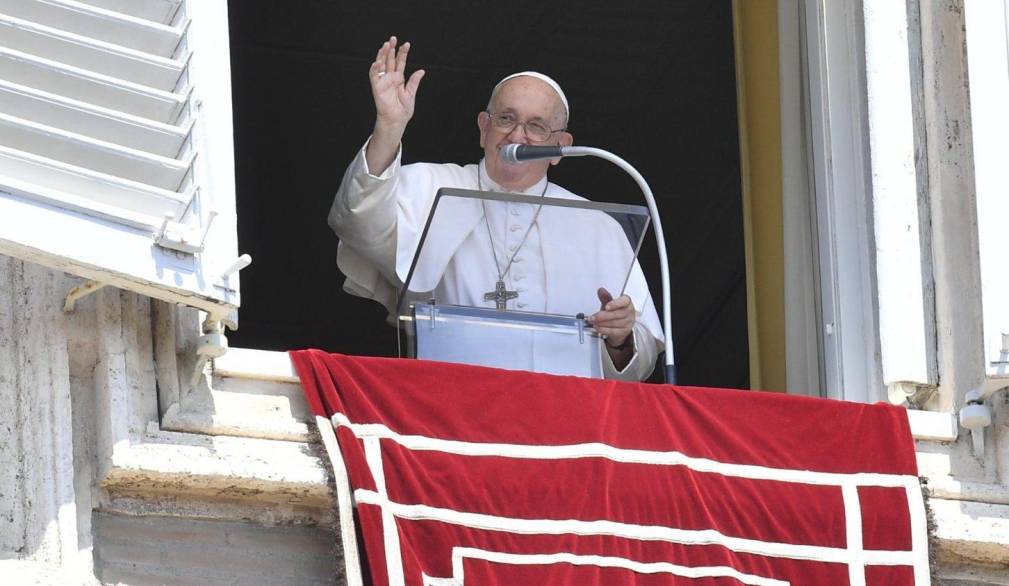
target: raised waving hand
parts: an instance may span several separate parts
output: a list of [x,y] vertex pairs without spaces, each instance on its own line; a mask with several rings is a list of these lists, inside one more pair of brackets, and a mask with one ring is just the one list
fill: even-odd
[[397,38],[393,35],[378,51],[369,69],[369,79],[376,110],[376,120],[374,132],[366,154],[370,172],[375,175],[381,174],[394,160],[407,125],[413,116],[416,96],[419,85],[425,74],[424,70],[416,70],[408,79],[405,74],[410,43],[405,43],[397,48]]
[[417,70],[407,80],[405,72],[410,46],[409,42],[403,44],[397,49],[397,38],[393,36],[383,44],[369,70],[369,77],[378,120],[404,126],[408,123],[413,114],[416,94],[421,80],[426,73],[422,70]]

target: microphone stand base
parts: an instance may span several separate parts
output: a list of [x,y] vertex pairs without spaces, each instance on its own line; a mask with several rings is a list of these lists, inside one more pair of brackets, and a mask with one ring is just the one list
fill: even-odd
[[676,365],[664,365],[664,375],[666,384],[670,384],[673,385],[677,384]]

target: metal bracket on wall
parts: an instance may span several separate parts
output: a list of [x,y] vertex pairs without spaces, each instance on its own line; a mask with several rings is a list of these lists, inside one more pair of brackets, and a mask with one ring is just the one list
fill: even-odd
[[170,225],[173,219],[172,213],[166,214],[158,231],[155,235],[155,243],[159,246],[188,254],[203,252],[208,234],[214,221],[218,214],[216,211],[210,211],[203,227],[202,233],[196,234],[187,229],[179,230],[173,230]]
[[204,323],[202,327],[204,333],[200,336],[196,350],[197,360],[190,379],[190,386],[195,388],[203,374],[206,366],[211,360],[222,357],[228,350],[228,341],[224,331],[224,325],[219,321],[212,321],[208,318]]
[[106,286],[108,284],[95,281],[88,281],[83,284],[73,288],[66,296],[64,306],[64,311],[68,313],[75,311],[76,301]]

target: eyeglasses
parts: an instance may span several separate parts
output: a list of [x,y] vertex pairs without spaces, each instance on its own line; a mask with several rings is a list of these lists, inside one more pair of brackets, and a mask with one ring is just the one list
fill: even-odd
[[520,122],[515,114],[508,112],[499,113],[495,114],[487,112],[494,127],[506,133],[510,132],[517,126],[522,125],[528,138],[536,142],[543,142],[549,139],[552,134],[566,130],[565,128],[555,129],[549,128],[544,121],[537,119],[524,122]]

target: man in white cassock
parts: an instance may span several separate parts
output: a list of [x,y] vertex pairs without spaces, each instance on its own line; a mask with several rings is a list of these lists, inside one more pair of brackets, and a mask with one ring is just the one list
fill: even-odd
[[[380,48],[368,74],[377,112],[373,133],[346,171],[329,215],[329,223],[340,239],[337,264],[346,277],[344,287],[349,293],[381,302],[394,316],[397,298],[417,248],[436,193],[444,187],[584,200],[546,179],[547,170],[559,160],[542,160],[513,165],[502,162],[498,151],[508,143],[569,146],[574,138],[566,130],[570,114],[567,99],[558,84],[544,75],[529,71],[507,77],[494,88],[486,110],[477,117],[484,158],[477,164],[464,165],[419,163],[400,166],[402,137],[413,114],[415,99],[424,70],[405,76],[409,43],[398,46],[394,36]],[[452,229],[442,234],[433,229],[424,246],[424,272],[418,279],[429,282],[438,302],[487,307],[506,302],[506,309],[573,315],[585,313],[590,324],[605,337],[601,369],[607,379],[642,380],[652,372],[663,338],[654,303],[623,230],[610,217],[595,212],[595,220],[574,227],[564,209],[509,202],[459,200],[450,208]],[[498,288],[518,294],[505,302],[488,294]],[[530,370],[536,370],[536,349],[532,346],[515,352],[528,352]],[[611,291],[620,291],[632,262],[633,268],[623,294],[613,299]]]

